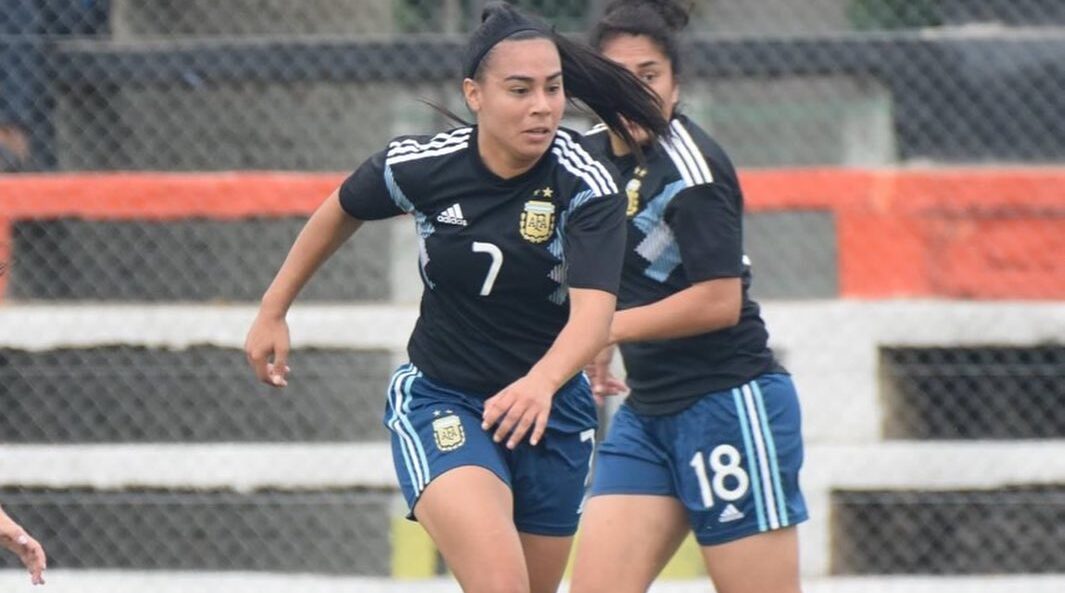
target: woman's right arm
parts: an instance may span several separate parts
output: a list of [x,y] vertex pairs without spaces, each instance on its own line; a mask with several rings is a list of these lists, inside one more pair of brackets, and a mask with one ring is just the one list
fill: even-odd
[[333,192],[312,215],[300,233],[273,281],[264,294],[257,316],[248,333],[245,345],[246,358],[260,381],[276,387],[285,387],[288,369],[289,334],[285,318],[288,310],[300,291],[314,273],[361,225],[362,221],[352,217],[340,205],[339,190]]

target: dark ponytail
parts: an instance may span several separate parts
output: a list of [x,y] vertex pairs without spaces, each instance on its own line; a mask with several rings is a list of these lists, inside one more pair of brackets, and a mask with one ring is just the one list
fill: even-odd
[[463,60],[464,76],[480,81],[493,48],[502,41],[544,38],[554,42],[559,52],[563,75],[563,87],[568,98],[580,100],[607,125],[616,131],[622,139],[637,155],[641,155],[639,147],[623,122],[627,121],[646,130],[655,137],[668,135],[669,125],[663,116],[660,101],[655,93],[641,80],[624,68],[603,57],[591,48],[562,36],[542,22],[524,14],[511,5],[501,2],[491,2],[483,10],[481,25],[472,33]]
[[552,33],[561,58],[565,91],[568,97],[578,99],[594,112],[609,128],[619,135],[626,145],[637,155],[641,155],[640,148],[624,123],[627,121],[649,132],[656,138],[668,135],[669,125],[663,115],[660,99],[643,81],[623,67],[605,58],[587,46],[573,41],[557,33]]
[[686,27],[690,19],[690,13],[693,3],[674,0],[614,0],[606,8],[603,16],[593,29],[590,36],[591,45],[601,51],[605,43],[619,35],[642,35],[650,38],[657,44],[670,61],[674,75],[679,75],[682,68],[677,33]]

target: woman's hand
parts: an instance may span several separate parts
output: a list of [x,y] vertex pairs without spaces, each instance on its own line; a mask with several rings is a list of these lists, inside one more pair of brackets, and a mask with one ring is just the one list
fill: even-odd
[[250,329],[245,342],[245,353],[248,361],[259,380],[274,387],[281,388],[287,386],[287,375],[290,370],[287,364],[287,360],[290,348],[290,340],[288,326],[283,316],[270,316],[260,312]]
[[43,575],[47,561],[45,551],[39,542],[29,535],[15,522],[8,519],[0,522],[0,546],[9,550],[17,555],[30,574],[32,584],[41,586],[45,583]]
[[246,357],[259,380],[269,385],[280,388],[287,386],[287,376],[290,371],[287,362],[290,346],[289,330],[285,318],[286,313],[300,291],[317,269],[361,226],[362,222],[348,215],[340,204],[339,189],[331,194],[312,215],[298,236],[276,276],[264,295],[258,315],[249,331],[245,344]]
[[598,405],[603,405],[605,397],[628,393],[627,383],[613,375],[610,369],[616,346],[607,346],[584,368],[590,382],[593,397]]
[[497,443],[507,439],[506,445],[508,449],[514,449],[531,429],[530,442],[534,446],[538,444],[546,429],[554,395],[558,387],[550,382],[535,375],[529,374],[512,383],[485,402],[482,427],[486,431],[496,426],[493,440]]

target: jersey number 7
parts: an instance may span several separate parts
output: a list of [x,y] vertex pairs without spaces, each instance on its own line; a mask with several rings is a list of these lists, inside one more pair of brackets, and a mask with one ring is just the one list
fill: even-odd
[[472,244],[472,251],[476,253],[488,253],[491,257],[491,263],[480,292],[480,296],[488,296],[491,292],[503,262],[503,254],[499,247],[491,243],[474,241]]

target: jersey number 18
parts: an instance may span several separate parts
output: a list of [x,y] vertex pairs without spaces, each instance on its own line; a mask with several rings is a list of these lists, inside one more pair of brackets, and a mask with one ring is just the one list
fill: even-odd
[[[696,451],[690,462],[690,466],[694,469],[699,485],[702,501],[705,507],[709,509],[714,506],[714,496],[729,502],[739,499],[747,492],[749,484],[749,476],[740,464],[741,458],[739,451],[733,446],[728,444],[720,444],[711,451],[709,455],[705,457],[702,451]],[[712,479],[708,476],[707,465],[714,475]],[[730,477],[734,478],[730,484],[725,481]]]

